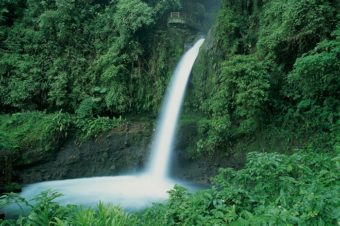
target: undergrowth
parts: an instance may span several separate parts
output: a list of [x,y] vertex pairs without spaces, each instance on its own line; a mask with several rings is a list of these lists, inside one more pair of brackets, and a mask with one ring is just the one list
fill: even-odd
[[66,138],[68,135],[69,130],[72,123],[70,115],[62,113],[47,114],[40,112],[28,112],[26,113],[18,113],[10,115],[0,115],[0,150],[8,150],[12,151],[27,150],[48,151],[57,146],[58,142]]
[[77,130],[77,138],[78,142],[84,142],[92,138],[96,138],[102,134],[111,130],[116,127],[123,125],[126,121],[120,117],[111,119],[107,117],[97,117],[99,118],[94,118],[82,119],[78,118],[76,121],[75,126]]
[[0,115],[0,151],[9,151],[13,153],[23,151],[47,152],[55,150],[65,141],[72,136],[75,136],[76,140],[81,143],[87,140],[96,138],[105,132],[124,124],[125,120],[121,118],[110,118],[106,117],[88,118],[83,118],[65,113],[57,113],[49,114],[41,112],[26,112],[7,115]]
[[[60,195],[52,192],[45,192],[35,199],[36,202],[27,216],[22,216],[14,220],[0,220],[0,225],[118,225],[229,225],[333,225],[338,225],[340,221],[340,211],[339,207],[340,201],[340,155],[335,153],[324,154],[307,151],[299,151],[291,155],[252,152],[247,155],[247,163],[243,169],[238,171],[233,169],[221,169],[219,173],[214,179],[212,188],[191,194],[185,188],[177,186],[169,192],[169,201],[163,204],[156,204],[142,212],[128,214],[119,208],[108,205],[99,204],[96,209],[88,209],[74,205],[61,206],[53,200]],[[28,201],[24,200],[13,194],[8,194],[1,197],[0,208],[17,201],[27,205]]]

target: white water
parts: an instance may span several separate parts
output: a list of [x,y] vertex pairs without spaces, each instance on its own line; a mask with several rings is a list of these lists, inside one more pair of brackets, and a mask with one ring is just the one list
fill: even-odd
[[204,43],[204,39],[200,39],[193,47],[186,52],[178,64],[175,70],[163,102],[158,124],[158,126],[154,135],[149,166],[147,173],[156,178],[167,178],[168,176],[170,166],[171,154],[173,147],[175,132],[181,109],[188,80],[190,76],[193,65],[198,55],[200,46]]
[[22,190],[21,196],[30,199],[43,191],[49,190],[61,193],[64,195],[56,199],[61,205],[74,204],[78,204],[95,207],[99,202],[106,203],[111,203],[122,207],[128,210],[135,210],[142,209],[149,206],[154,202],[161,202],[167,199],[167,191],[171,189],[177,182],[170,180],[157,180],[147,175],[126,175],[128,176],[99,177],[76,179],[43,182],[29,185]]
[[[174,73],[163,104],[158,124],[152,145],[152,149],[149,164],[145,173],[137,175],[133,175],[109,177],[100,177],[41,182],[24,187],[21,196],[30,200],[43,191],[50,190],[63,194],[63,196],[56,199],[61,205],[74,204],[79,204],[87,206],[96,206],[99,202],[115,204],[129,210],[135,210],[149,207],[152,203],[165,201],[168,197],[168,191],[176,184],[180,183],[167,177],[170,165],[170,157],[174,139],[175,131],[186,87],[194,62],[197,57],[200,47],[205,39],[200,39],[192,48],[187,51],[180,61]],[[13,205],[1,210],[7,215],[16,215],[21,212],[17,206]]]

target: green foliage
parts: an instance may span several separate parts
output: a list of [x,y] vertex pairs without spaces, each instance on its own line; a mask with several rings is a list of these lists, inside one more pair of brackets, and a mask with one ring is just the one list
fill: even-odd
[[167,217],[167,225],[336,225],[339,220],[338,206],[340,202],[339,197],[340,184],[338,180],[339,173],[331,156],[323,154],[317,154],[298,152],[290,156],[278,154],[254,153],[249,154],[245,168],[239,171],[232,169],[223,169],[214,180],[214,185],[212,189],[190,194],[184,188],[176,187],[170,194],[170,201],[163,207],[155,207],[151,212],[163,211],[158,215]]
[[70,115],[62,113],[48,114],[37,112],[31,112],[29,113],[18,113],[11,115],[1,115],[0,120],[0,150],[21,151],[34,150],[38,152],[44,152],[54,150],[59,144],[62,141],[68,136],[71,123]]
[[340,47],[340,41],[338,35],[335,40],[327,40],[318,44],[316,48],[299,58],[297,60],[292,71],[289,75],[288,80],[290,86],[288,90],[287,96],[292,97],[297,103],[295,115],[298,119],[304,121],[306,125],[306,129],[314,129],[329,130],[336,122],[339,116],[337,112],[339,112],[339,99],[340,81],[339,77],[340,65],[339,61]]
[[38,82],[39,78],[34,74],[40,72],[34,70],[32,67],[34,63],[33,57],[27,55],[9,54],[3,54],[0,60],[1,86],[0,92],[1,96],[1,102],[6,105],[11,105],[25,110],[29,110],[34,109],[35,105],[31,102],[32,98],[37,97],[39,90],[39,84]]
[[37,196],[31,200],[35,203],[33,205],[28,201],[14,194],[10,194],[0,197],[0,206],[3,207],[12,203],[19,205],[25,206],[30,208],[30,213],[26,216],[21,216],[16,220],[7,220],[2,222],[0,221],[1,225],[35,225],[40,226],[53,225],[64,226],[68,225],[81,226],[89,225],[94,226],[127,225],[134,225],[135,219],[131,216],[123,212],[120,208],[110,205],[106,205],[99,203],[96,210],[92,209],[87,209],[80,207],[70,205],[66,206],[61,206],[54,200],[62,195],[54,192],[46,191]]
[[[288,141],[292,146],[285,149],[290,150],[297,147],[302,147],[308,143],[315,149],[324,144],[321,150],[329,149],[326,136],[332,142],[334,137],[332,129],[338,119],[339,103],[339,80],[339,43],[337,23],[339,19],[338,9],[339,5],[336,1],[292,0],[284,2],[277,0],[264,1],[246,0],[239,1],[223,0],[221,4],[221,9],[216,24],[208,36],[193,73],[193,81],[194,85],[190,98],[190,106],[192,111],[204,113],[204,117],[197,125],[199,132],[197,139],[197,149],[196,153],[200,154],[221,151],[229,153],[246,143],[261,143],[253,140],[254,134],[261,134],[274,128],[291,133],[288,137],[300,139],[305,142],[296,142]],[[311,138],[319,137],[319,145]],[[243,151],[252,149],[244,146]],[[267,142],[274,143],[275,138]]]
[[79,106],[75,113],[80,118],[89,118],[93,117],[94,104],[95,104],[92,98],[87,98],[82,101]]
[[261,122],[264,115],[264,107],[269,95],[269,75],[265,64],[259,62],[256,57],[251,55],[247,56],[236,56],[223,63],[223,68],[209,99],[203,103],[202,109],[208,115],[209,119],[203,119],[199,125],[200,132],[209,136],[202,135],[207,140],[201,140],[198,145],[200,149],[204,148],[212,151],[221,148],[232,138],[244,134],[248,134],[253,132],[261,126]]
[[127,35],[135,33],[139,29],[144,26],[151,24],[153,22],[152,17],[153,12],[152,8],[145,3],[139,0],[133,0],[129,1],[119,0],[117,6],[117,10],[114,18],[114,22],[119,30],[123,35]]
[[92,209],[82,210],[79,211],[70,222],[66,221],[59,225],[66,225],[69,223],[76,226],[77,225],[81,226],[90,225],[99,225],[97,226],[106,225],[133,225],[134,223],[134,218],[130,216],[130,214],[125,213],[121,208],[115,207],[111,205],[105,205],[101,203],[98,206],[96,211]]
[[75,123],[78,132],[77,137],[78,141],[83,142],[84,142],[92,138],[97,138],[104,133],[109,131],[119,126],[122,126],[125,122],[121,117],[119,118],[115,118],[111,119],[107,117],[97,117],[99,118],[81,119],[77,119]]
[[[309,152],[299,151],[290,156],[274,153],[249,153],[244,169],[237,171],[233,169],[221,169],[219,174],[215,178],[211,189],[190,193],[183,187],[177,186],[169,192],[169,201],[163,204],[157,204],[150,208],[138,213],[127,214],[118,208],[99,204],[96,210],[72,206],[61,207],[53,200],[58,194],[46,192],[36,198],[36,204],[32,205],[25,200],[12,194],[4,196],[0,199],[2,207],[10,202],[22,202],[30,205],[32,209],[28,216],[19,218],[16,222],[22,225],[46,225],[50,224],[61,225],[186,225],[329,225],[337,225],[340,219],[339,210],[340,173],[334,153],[330,154],[320,154]],[[4,220],[1,225],[15,225],[13,220]]]
[[[144,89],[142,97],[137,91],[145,86],[145,81],[154,81],[154,74],[150,73],[149,60],[154,56],[144,50],[154,49],[157,44],[166,42],[152,38],[159,32],[167,32],[166,20],[168,13],[174,8],[178,7],[178,1],[143,1],[139,0],[127,1],[105,1],[63,0],[42,2],[34,0],[26,1],[6,1],[0,2],[0,44],[0,104],[2,112],[13,112],[23,110],[46,110],[54,112],[61,110],[72,113],[84,107],[86,101],[91,99],[95,102],[92,116],[105,115],[115,116],[136,111],[140,113],[149,112],[158,107],[163,92],[154,95],[153,90]],[[154,83],[152,87],[163,91],[163,83]],[[179,57],[169,54],[167,58]],[[172,70],[171,64],[165,74]],[[135,106],[146,106],[141,109]],[[101,89],[99,93],[95,88]],[[167,36],[158,36],[162,38]]]
[[151,55],[148,64],[150,76],[141,76],[135,75],[132,79],[138,84],[133,91],[136,101],[134,101],[133,105],[137,112],[141,110],[144,111],[150,111],[155,114],[158,114],[160,105],[163,99],[165,91],[172,73],[178,60],[184,51],[184,44],[189,38],[193,37],[187,30],[170,29],[167,31],[158,33],[152,38],[155,48],[150,47],[149,51]]
[[0,120],[0,150],[3,151],[18,152],[22,154],[22,157],[33,158],[35,156],[29,156],[32,151],[42,155],[57,149],[68,137],[75,136],[78,142],[82,142],[93,138],[97,138],[104,133],[118,127],[122,127],[126,122],[121,118],[96,117],[98,118],[77,117],[63,113],[47,114],[39,112],[28,112],[26,113],[18,113],[11,115],[1,115]]
[[71,207],[65,208],[60,207],[54,200],[62,195],[54,192],[46,191],[33,198],[32,200],[35,204],[33,205],[28,201],[13,193],[1,196],[0,198],[1,202],[1,206],[3,207],[10,204],[20,206],[21,210],[26,212],[28,207],[30,210],[28,216],[21,216],[16,220],[12,220],[6,221],[1,225],[37,225],[41,226],[46,225],[51,225],[55,223],[57,218],[64,218],[67,214],[72,208]]
[[[254,220],[260,224],[265,222],[275,224],[332,225],[336,223],[339,218],[336,207],[340,200],[332,198],[338,195],[336,191],[340,185],[336,179],[339,175],[335,167],[335,163],[329,155],[325,154],[315,154],[299,152],[289,156],[274,154],[267,154],[249,153],[247,164],[243,170],[236,172],[233,170],[224,170],[216,179],[216,188],[224,190],[223,195],[226,202],[230,202],[239,207],[240,215],[244,217],[249,224]],[[243,191],[241,197],[242,202],[236,202],[233,193],[236,189]]]
[[59,113],[49,114],[38,112],[26,112],[0,116],[0,153],[2,169],[2,191],[17,191],[21,189],[12,182],[17,182],[13,174],[15,170],[19,167],[35,164],[39,164],[43,161],[55,155],[62,145],[70,138],[78,144],[85,142],[92,139],[97,139],[109,134],[109,132],[116,128],[116,132],[124,130],[125,121],[121,118],[97,117],[98,118],[76,116],[65,113]]
[[[100,204],[96,210],[72,206],[61,207],[54,200],[59,194],[46,192],[37,198],[34,205],[13,194],[2,197],[0,207],[11,201],[24,203],[31,207],[30,214],[17,220],[0,221],[1,225],[282,225],[336,225],[340,222],[339,209],[339,95],[340,48],[339,41],[339,5],[338,1],[294,0],[281,1],[277,0],[222,0],[220,13],[216,24],[208,36],[194,71],[192,97],[188,106],[200,116],[196,123],[198,127],[196,154],[213,154],[217,151],[226,152],[275,151],[290,152],[290,156],[274,153],[249,153],[243,170],[223,169],[215,179],[213,188],[192,194],[177,185],[171,192],[168,203],[156,205],[140,213],[127,214],[118,208]],[[58,143],[68,137],[70,132],[75,132],[79,142],[94,138],[124,124],[124,120],[115,117],[128,113],[157,112],[172,70],[183,49],[183,45],[192,36],[191,32],[165,27],[168,12],[180,9],[179,1],[138,0],[98,1],[72,0],[42,1],[32,0],[22,1],[2,0],[0,4],[0,107],[2,112],[34,110],[63,111],[77,114],[74,118],[64,113],[49,114],[33,112],[0,116],[0,149],[14,153],[37,150],[39,156],[58,147]],[[200,4],[187,2],[195,11],[195,17],[201,17],[204,11]],[[296,151],[301,147],[307,151]]]
[[273,58],[288,69],[293,65],[296,58],[298,56],[314,47],[317,43],[328,36],[334,28],[335,20],[334,21],[335,12],[335,8],[331,3],[326,1],[302,0],[291,0],[284,4],[280,1],[275,0],[267,2],[264,7],[263,13],[260,19],[260,23],[261,25],[258,46],[260,53],[269,57]]
[[[227,103],[227,111],[229,111],[231,116],[239,122],[239,133],[247,133],[255,131],[262,116],[263,112],[263,107],[268,99],[269,77],[265,64],[252,56],[238,56],[226,62],[223,66],[221,83],[225,86]],[[217,109],[213,105],[211,108],[215,114],[219,114]]]

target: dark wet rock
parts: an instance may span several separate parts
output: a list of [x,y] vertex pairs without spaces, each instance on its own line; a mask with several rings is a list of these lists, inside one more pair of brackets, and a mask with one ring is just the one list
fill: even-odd
[[[54,180],[80,178],[98,176],[111,176],[137,172],[145,167],[146,162],[149,156],[149,147],[152,137],[153,130],[151,123],[132,123],[127,127],[114,129],[110,133],[100,136],[99,138],[87,141],[82,144],[78,144],[75,139],[70,139],[56,151],[39,155],[33,151],[29,151],[23,156],[8,155],[0,156],[1,164],[5,164],[5,169],[2,170],[3,179],[6,174],[6,181],[2,179],[2,183],[0,183],[0,193],[3,188],[5,183],[16,182],[22,184],[27,184],[50,180]],[[188,151],[192,147],[196,133],[196,127],[192,124],[188,124],[180,127],[172,162],[171,175],[177,178],[200,184],[209,184],[211,177],[215,175],[220,167],[229,167],[240,168],[244,162],[244,156],[225,156],[221,153],[210,157],[204,156],[196,158],[191,157]]]
[[26,184],[49,180],[53,180],[79,178],[97,176],[110,176],[120,174],[127,172],[133,172],[137,171],[144,166],[140,163],[145,161],[148,154],[148,147],[151,137],[151,125],[140,123],[134,125],[127,129],[116,129],[96,139],[90,140],[82,144],[77,144],[75,140],[71,139],[62,146],[59,151],[55,152],[53,156],[49,156],[43,161],[38,161],[33,164],[17,164],[14,170],[14,174],[18,176],[20,182]]
[[197,148],[196,147],[197,138],[197,127],[196,122],[190,122],[181,125],[178,133],[175,152],[173,156],[173,166],[171,171],[171,175],[173,175],[180,179],[197,183],[202,184],[210,184],[210,179],[217,174],[220,168],[227,168],[229,167],[238,169],[243,167],[245,162],[245,153],[229,154],[221,152],[217,152],[210,156],[209,155],[197,156],[192,156],[193,149]]

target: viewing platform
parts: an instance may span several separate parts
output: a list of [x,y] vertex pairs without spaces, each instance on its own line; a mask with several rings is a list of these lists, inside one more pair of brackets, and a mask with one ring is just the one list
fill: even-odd
[[169,17],[168,20],[168,24],[171,25],[176,25],[185,26],[196,30],[200,30],[200,25],[191,15],[181,12],[171,12]]

